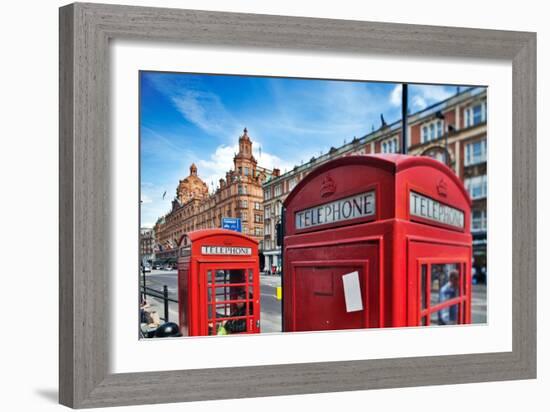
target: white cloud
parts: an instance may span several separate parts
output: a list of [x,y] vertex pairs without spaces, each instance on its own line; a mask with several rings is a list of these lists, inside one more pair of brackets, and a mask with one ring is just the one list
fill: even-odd
[[217,147],[214,153],[212,153],[208,159],[200,159],[196,162],[198,169],[198,174],[205,183],[206,183],[211,191],[213,182],[214,188],[218,186],[220,178],[225,178],[225,173],[233,168],[233,159],[234,155],[238,150],[238,145],[229,146],[227,145],[222,145]]
[[448,86],[430,85],[413,85],[410,87],[411,91],[411,106],[413,110],[421,110],[433,104],[446,99],[450,97],[454,92],[452,88]]
[[156,89],[165,95],[172,103],[178,112],[188,121],[210,135],[227,137],[228,133],[236,129],[237,122],[223,103],[222,99],[215,93],[208,90],[205,90],[201,81],[192,77],[182,76],[175,77],[172,75],[157,75],[150,78]]
[[421,110],[428,106],[428,104],[425,98],[419,95],[415,95],[411,100],[411,104],[413,108]]
[[277,156],[264,151],[262,148],[260,154],[261,143],[253,141],[253,154],[258,163],[257,165],[271,170],[277,167],[283,174],[285,170],[289,170],[297,164],[291,162],[287,160],[284,160]]
[[227,130],[234,128],[235,121],[226,109],[218,95],[208,91],[188,90],[181,90],[178,95],[171,97],[172,102],[180,113],[190,122],[209,134],[213,134],[227,133]]
[[142,204],[149,204],[153,202],[151,198],[147,195],[146,194],[142,194],[141,196],[141,200]]
[[[219,145],[216,149],[207,159],[200,159],[196,162],[198,169],[198,175],[208,186],[212,191],[212,182],[214,189],[219,186],[219,180],[226,177],[226,172],[234,168],[233,158],[238,151],[238,144],[233,145]],[[262,150],[260,155],[260,143],[253,141],[253,154],[259,166],[269,169],[278,168],[283,172],[291,169],[295,165],[287,161],[283,160],[277,156]]]
[[[452,95],[453,91],[448,86],[430,85],[409,85],[409,107],[414,111],[422,110],[432,104],[446,99]],[[396,107],[400,107],[402,103],[402,84],[396,84],[390,94],[389,99],[391,104]]]
[[393,106],[401,106],[402,102],[402,85],[400,84],[396,84],[390,95],[390,101]]

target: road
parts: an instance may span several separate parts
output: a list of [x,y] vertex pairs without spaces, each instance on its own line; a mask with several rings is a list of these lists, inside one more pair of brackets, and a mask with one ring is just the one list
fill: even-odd
[[[280,276],[260,275],[261,303],[261,333],[274,333],[281,332],[281,301],[277,300],[276,295],[276,288],[280,286],[281,280]],[[177,271],[154,270],[146,275],[146,284],[148,288],[152,288],[158,291],[162,291],[165,284],[168,288],[168,297],[174,300],[178,300],[177,291]],[[486,285],[472,285],[472,323],[487,323],[486,289]],[[164,308],[162,300],[148,296],[148,301],[158,312],[160,317],[164,320]],[[178,310],[176,302],[169,302],[169,310],[168,317],[170,321],[178,322]]]
[[472,284],[472,323],[482,324],[487,322],[487,293],[485,284]]

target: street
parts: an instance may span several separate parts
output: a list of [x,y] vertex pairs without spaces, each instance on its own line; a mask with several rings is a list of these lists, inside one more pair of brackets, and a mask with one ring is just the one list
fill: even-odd
[[[276,295],[276,289],[281,283],[281,276],[261,275],[260,278],[261,333],[274,333],[281,332],[281,301],[277,300]],[[146,286],[162,293],[165,284],[168,289],[168,298],[178,301],[177,290],[177,270],[154,270],[146,274]],[[478,324],[486,323],[487,319],[486,292],[486,284],[472,284],[472,322]],[[165,320],[163,299],[147,296],[147,301],[157,312],[162,320]],[[168,320],[178,323],[178,303],[170,301],[168,307]]]

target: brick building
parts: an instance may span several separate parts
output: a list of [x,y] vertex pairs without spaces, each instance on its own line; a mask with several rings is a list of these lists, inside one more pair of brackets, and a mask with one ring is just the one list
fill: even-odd
[[[472,232],[474,240],[474,266],[477,273],[484,273],[486,269],[486,240],[487,210],[486,206],[487,190],[486,158],[487,150],[486,101],[487,97],[485,88],[472,88],[456,94],[445,100],[410,115],[408,119],[407,154],[430,156],[448,164],[463,182],[472,199]],[[270,270],[272,266],[280,267],[280,249],[276,244],[276,224],[280,221],[282,202],[297,183],[316,167],[332,159],[355,154],[396,153],[400,152],[401,131],[401,121],[390,124],[382,123],[379,129],[339,147],[332,147],[329,152],[318,157],[313,156],[308,162],[284,174],[274,173],[264,184],[264,241],[262,245],[262,252],[265,257],[264,271]]]
[[175,250],[178,241],[182,234],[194,230],[221,227],[223,217],[235,217],[241,219],[242,232],[258,240],[263,242],[263,193],[262,184],[271,175],[271,171],[259,166],[252,153],[252,143],[245,128],[242,136],[239,137],[239,150],[234,157],[234,168],[226,173],[225,178],[220,179],[219,184],[214,193],[209,193],[207,184],[199,178],[197,165],[191,164],[188,176],[179,181],[173,201],[171,211],[157,220],[154,229],[156,258],[161,259],[175,258]]

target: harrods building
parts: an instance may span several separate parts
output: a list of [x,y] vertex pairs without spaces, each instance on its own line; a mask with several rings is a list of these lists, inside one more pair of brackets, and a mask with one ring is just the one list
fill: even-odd
[[234,168],[226,173],[225,178],[220,179],[219,185],[213,193],[209,193],[207,184],[200,178],[197,166],[193,163],[189,169],[189,175],[180,181],[176,189],[176,195],[172,202],[172,207],[171,211],[157,220],[154,229],[156,245],[155,250],[156,259],[164,259],[175,258],[177,243],[182,234],[195,230],[222,227],[222,218],[231,217],[241,218],[242,232],[259,241],[263,241],[263,192],[262,185],[271,175],[271,171],[258,166],[257,162],[252,153],[252,142],[245,127],[242,137],[239,137],[239,150],[234,157]]

